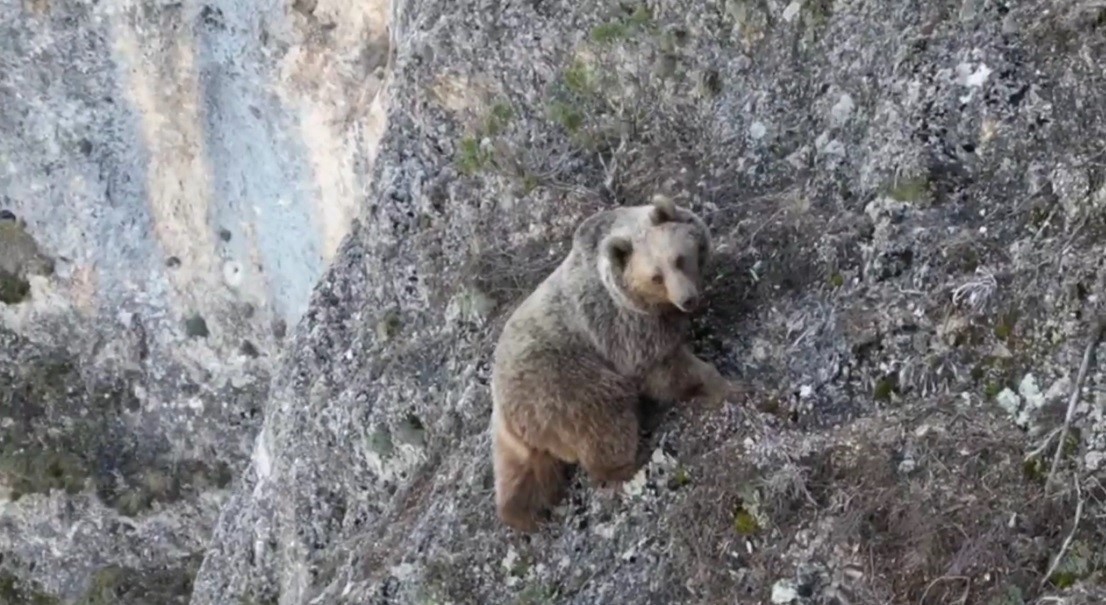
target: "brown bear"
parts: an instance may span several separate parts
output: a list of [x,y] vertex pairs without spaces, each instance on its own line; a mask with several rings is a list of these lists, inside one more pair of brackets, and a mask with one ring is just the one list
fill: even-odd
[[665,403],[701,397],[713,408],[742,390],[688,348],[690,316],[700,303],[702,270],[711,253],[711,236],[703,220],[660,194],[649,204],[604,210],[587,218],[577,227],[569,255],[510,315],[495,347],[491,383],[493,406],[491,422],[496,509],[506,525],[527,533],[537,530],[545,514],[561,499],[568,464],[579,464],[595,482],[624,482],[639,470],[639,404],[642,396]]

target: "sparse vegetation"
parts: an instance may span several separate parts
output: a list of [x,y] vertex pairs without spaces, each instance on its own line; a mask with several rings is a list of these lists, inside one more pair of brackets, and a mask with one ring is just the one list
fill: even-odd
[[[904,428],[904,433],[924,436],[912,441],[914,452],[909,475],[895,459],[898,415],[872,421],[862,430],[866,436],[880,435],[876,442],[833,446],[806,454],[798,466],[785,464],[760,483],[765,489],[764,508],[774,526],[787,535],[831,521],[835,527],[826,548],[856,553],[855,561],[839,561],[863,571],[854,583],[841,587],[868,603],[892,598],[931,604],[953,602],[963,594],[965,585],[935,581],[947,575],[973,577],[973,602],[998,602],[1016,596],[1038,594],[1037,576],[1022,570],[1044,570],[1049,556],[1057,552],[1065,535],[1055,529],[1040,533],[1042,528],[1070,525],[1071,493],[1055,501],[1039,496],[1047,466],[1038,460],[1024,463],[1016,441],[1010,441],[998,418],[990,416],[950,425],[939,419],[940,410],[934,408]],[[721,451],[694,466],[713,475],[713,481],[694,484],[679,494],[679,505],[672,522],[679,527],[697,526],[702,530],[673,535],[685,573],[710,594],[743,590],[740,579],[728,578],[723,572],[726,551],[705,549],[704,544],[722,545],[723,526],[711,520],[702,503],[737,498],[754,470],[745,467],[727,471],[717,460],[741,458],[733,452]],[[1050,583],[1057,588],[1106,569],[1106,562],[1083,546],[1106,535],[1106,525],[1086,525],[1081,532],[1084,541],[1071,548]],[[771,570],[782,545],[762,545],[744,563]],[[748,536],[758,529],[753,516],[739,507],[730,530]],[[759,583],[748,587],[755,595],[767,589]]]
[[904,177],[895,179],[888,188],[888,195],[893,199],[900,202],[917,203],[921,202],[926,199],[929,194],[930,183],[926,177]]
[[760,531],[760,527],[755,517],[748,511],[741,506],[735,511],[734,518],[734,530],[741,536],[747,537],[754,535]]
[[459,170],[468,177],[487,170],[501,170],[511,163],[505,158],[497,158],[490,145],[493,139],[504,134],[514,118],[514,111],[507,101],[498,101],[490,105],[476,128],[459,140],[455,157],[455,162]]
[[458,166],[464,174],[471,176],[492,165],[493,161],[492,154],[482,146],[481,142],[473,137],[466,137],[460,141],[458,156]]
[[201,561],[200,555],[192,555],[181,560],[178,566],[162,569],[138,570],[115,566],[109,566],[101,569],[94,574],[86,593],[76,601],[76,605],[144,605],[148,603],[159,603],[167,605],[187,605],[192,591],[192,585]]
[[0,605],[60,605],[60,600],[39,591],[9,572],[0,570]]
[[[9,499],[16,501],[33,494],[47,495],[56,490],[74,494],[88,490],[122,515],[137,516],[146,513],[157,505],[175,501],[186,495],[213,488],[224,488],[232,481],[229,467],[224,462],[177,461],[158,456],[141,457],[132,450],[133,445],[119,438],[121,413],[137,408],[131,384],[125,382],[95,383],[90,388],[69,356],[61,353],[45,356],[30,363],[1,370],[0,376],[10,387],[0,391],[0,405],[10,423],[0,436],[0,478],[9,490]],[[56,416],[65,417],[66,422],[49,431],[35,430],[38,425]]]
[[0,303],[14,305],[24,301],[30,296],[30,283],[26,280],[13,275],[0,272]]
[[633,7],[624,6],[622,14],[607,22],[593,28],[590,36],[592,41],[601,44],[609,44],[629,37],[644,29],[649,29],[653,22],[653,16],[650,8],[643,3]]
[[494,136],[502,133],[505,128],[509,125],[513,117],[513,113],[510,105],[501,102],[493,105],[486,119],[484,130],[489,136]]
[[54,271],[54,260],[41,251],[36,240],[11,213],[6,213],[12,217],[0,219],[0,250],[3,254],[0,258],[0,304],[15,305],[26,301],[30,296],[30,283],[27,278],[31,275],[52,275]]

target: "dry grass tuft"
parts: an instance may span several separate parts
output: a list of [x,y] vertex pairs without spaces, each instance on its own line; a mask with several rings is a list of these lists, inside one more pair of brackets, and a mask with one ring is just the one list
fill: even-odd
[[[745,464],[737,447],[721,451],[698,462],[691,474],[702,479],[687,488],[671,512],[673,567],[685,574],[686,596],[709,603],[731,594],[748,594],[753,599],[766,599],[773,581],[788,576],[798,563],[816,563],[826,568],[844,565],[852,572],[836,575],[839,591],[861,601],[922,604],[985,603],[1017,590],[1027,602],[1071,579],[1056,574],[1041,587],[1040,582],[1070,533],[1073,542],[1101,543],[1106,526],[1086,514],[1073,534],[1074,489],[1048,498],[1039,479],[1025,473],[1023,438],[991,417],[970,418],[935,414],[920,420],[883,419],[864,430],[865,442],[836,437],[815,453],[766,471]],[[768,520],[749,536],[735,530],[734,511],[743,507]],[[1086,562],[1088,577],[1105,561]],[[807,544],[807,535],[826,535],[825,539]]]

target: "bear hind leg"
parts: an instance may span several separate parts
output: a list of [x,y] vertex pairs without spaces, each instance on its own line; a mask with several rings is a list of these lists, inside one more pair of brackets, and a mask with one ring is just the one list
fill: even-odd
[[641,439],[636,397],[628,396],[605,408],[585,426],[578,427],[574,435],[580,465],[594,481],[620,483],[630,480],[638,471],[643,463],[639,460]]
[[495,455],[494,461],[496,508],[500,520],[512,528],[525,533],[531,533],[538,530],[542,522],[548,519],[550,509],[558,503],[564,494],[566,465],[547,453],[527,447],[511,435],[503,435],[497,432],[494,438]]

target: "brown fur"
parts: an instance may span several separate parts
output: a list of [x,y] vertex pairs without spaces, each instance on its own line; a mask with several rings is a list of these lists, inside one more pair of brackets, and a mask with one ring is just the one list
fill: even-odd
[[660,196],[652,204],[604,211],[591,216],[576,229],[572,250],[558,268],[511,314],[497,343],[492,374],[493,411],[491,420],[497,513],[504,523],[526,533],[537,529],[546,512],[562,498],[567,464],[579,464],[593,480],[621,482],[632,478],[639,468],[639,400],[642,395],[668,402],[700,397],[717,406],[737,389],[710,364],[697,358],[687,346],[688,314],[698,304],[702,266],[709,258],[710,236],[702,220]]

